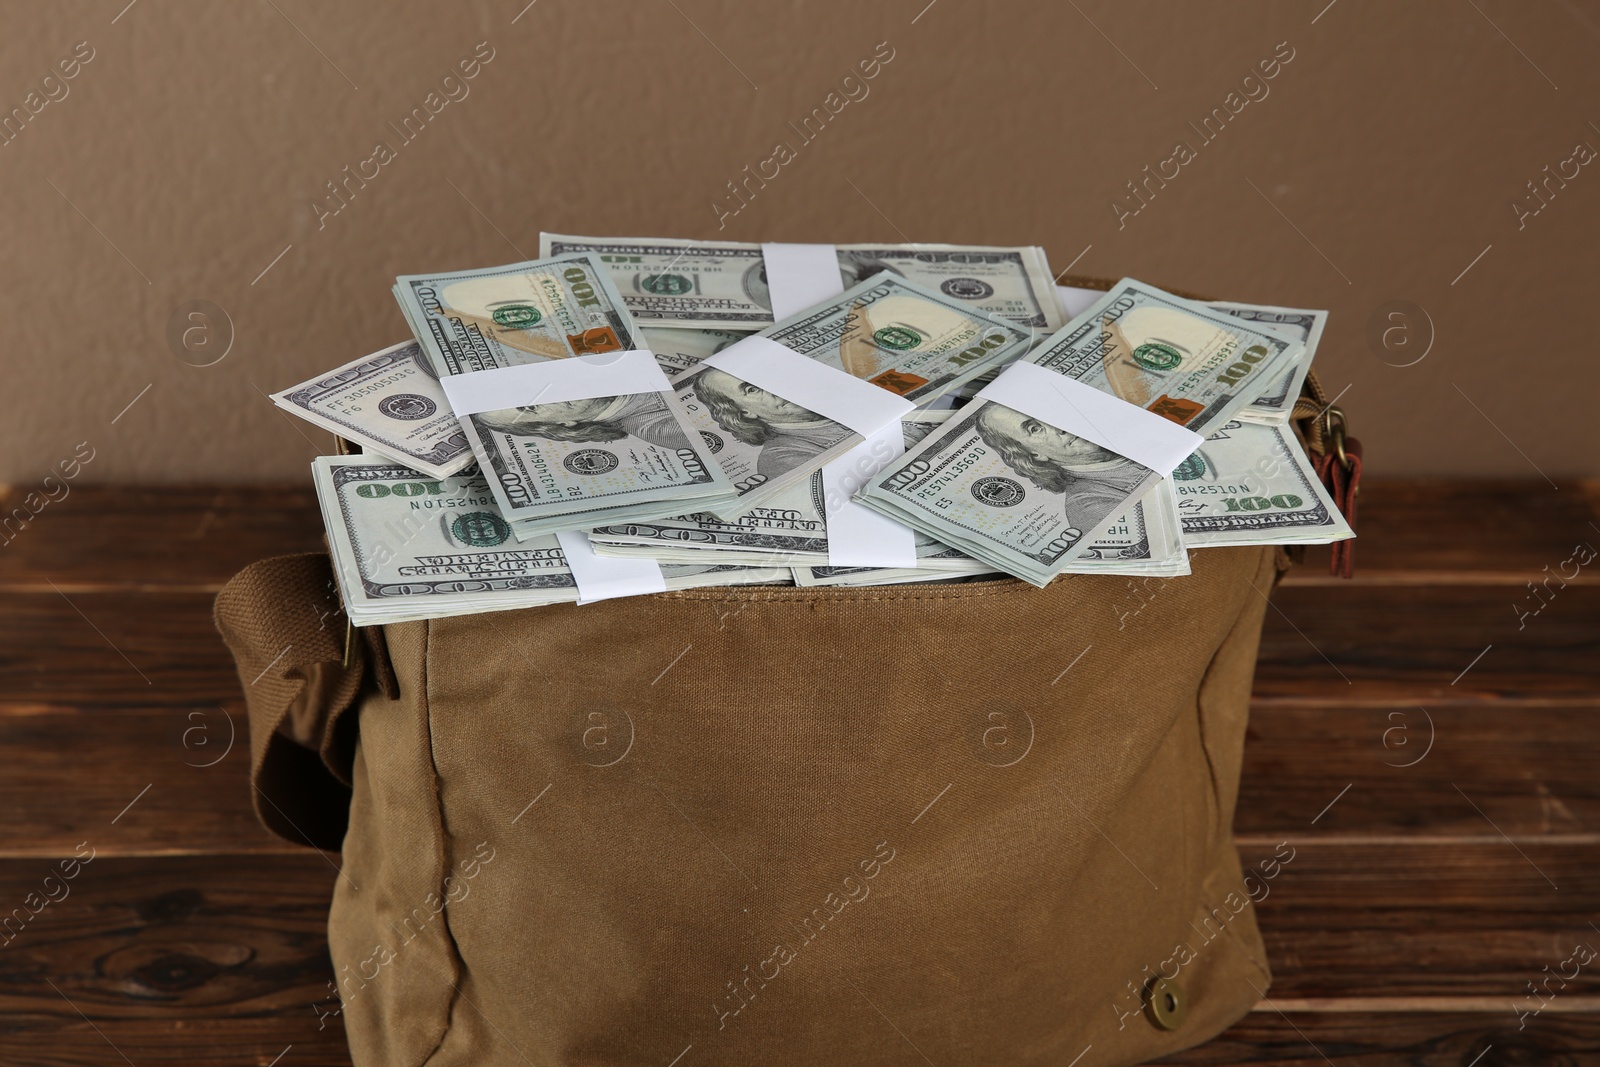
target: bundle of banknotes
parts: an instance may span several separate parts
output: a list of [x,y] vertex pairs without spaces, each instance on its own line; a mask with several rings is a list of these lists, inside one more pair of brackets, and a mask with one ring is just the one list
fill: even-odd
[[365,625],[715,585],[852,586],[1015,577],[1042,586],[1064,573],[1175,577],[1189,573],[1189,551],[1213,546],[1328,542],[1353,536],[1296,438],[1288,418],[1327,321],[1327,312],[1235,303],[1201,304],[1127,278],[1106,292],[1056,287],[1042,248],[928,245],[792,246],[544,235],[538,260],[487,269],[400,276],[393,290],[413,337],[272,395],[274,403],[360,447],[362,454],[319,457],[312,468],[340,588],[352,622]]

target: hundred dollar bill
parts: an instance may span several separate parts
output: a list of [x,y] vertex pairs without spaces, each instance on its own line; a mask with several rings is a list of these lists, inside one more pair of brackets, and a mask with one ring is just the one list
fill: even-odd
[[1125,277],[1091,307],[1022,358],[1048,369],[1072,377],[1203,434],[1225,423],[1281,378],[1305,350],[1303,341],[1280,331],[1280,326],[1248,322]]
[[[1180,529],[1175,497],[1170,480],[1164,479],[1114,522],[1076,559],[1063,568],[1061,573],[1112,574],[1176,577],[1192,573]],[[796,584],[805,586],[894,584],[921,579],[933,581],[950,573],[977,574],[1003,573],[917,532],[919,567],[915,569],[897,568],[837,568],[821,566],[794,567]],[[925,539],[935,546],[948,562],[935,573],[925,569],[922,547]]]
[[1192,572],[1179,521],[1174,483],[1169,479],[1162,479],[1121,516],[1099,534],[1083,553],[1064,568],[1062,573],[1111,573],[1139,575],[1180,576]]
[[[708,514],[652,523],[634,523],[602,527],[589,534],[597,552],[603,555],[648,556],[663,561],[708,561],[795,567],[796,581],[802,585],[873,584],[936,578],[944,574],[989,574],[994,568],[918,529],[913,540],[918,563],[911,577],[901,573],[909,568],[829,567],[824,481],[820,471],[806,484],[777,495],[769,504],[724,521]],[[1171,481],[1162,480],[1096,537],[1064,572],[1175,576],[1190,573]],[[906,448],[911,449],[955,413],[918,411],[901,419]]]
[[[1205,306],[1247,321],[1263,323],[1302,342],[1305,353],[1249,404],[1237,412],[1238,419],[1271,424],[1287,423],[1327,322],[1327,311],[1229,302],[1210,302]],[[1058,300],[1063,315],[1072,319],[1102,297],[1101,291],[1057,286]],[[968,394],[975,393],[987,381],[981,378],[968,384],[963,391]],[[984,376],[990,381],[998,370]]]
[[739,331],[715,329],[666,329],[645,327],[640,330],[650,351],[654,354],[663,371],[670,380],[676,378],[699,363],[703,359],[720,351],[749,335],[751,331]]
[[871,479],[855,499],[864,505],[1008,573],[1042,587],[1083,554],[1161,478],[1155,470],[989,399],[978,399],[958,410],[948,423]]
[[[428,479],[402,465],[374,456],[319,457],[313,464],[314,481],[327,532],[337,581],[350,619],[357,626],[505,610],[577,601],[578,588],[554,534],[518,543],[497,508],[488,484],[475,466],[448,478]],[[785,570],[741,567],[667,565],[662,571],[668,590],[710,585],[780,582],[790,578]]]
[[[617,282],[627,306],[638,321],[648,325],[687,328],[760,329],[773,323],[764,259],[760,244],[674,239],[586,237],[541,233],[541,256],[590,251],[599,253]],[[842,281],[847,288],[878,274],[891,273],[939,291],[978,312],[999,317],[1040,330],[1055,330],[1062,323],[1044,250],[1035,246],[1005,247],[928,244],[851,244],[836,246]]]
[[1235,421],[1226,424],[1173,472],[1184,542],[1191,547],[1293,543],[1325,543],[1355,536],[1324,487],[1290,427]]
[[[757,333],[807,357],[922,404],[954,388],[1028,344],[1028,329],[988,318],[939,293],[888,274],[863,281],[831,301],[807,310]],[[738,496],[736,504],[703,509],[725,518],[761,505],[859,443],[862,438],[847,427],[714,367],[701,365],[675,378],[676,396]]]
[[1314,357],[1329,316],[1328,311],[1226,302],[1213,302],[1206,306],[1247,321],[1264,324],[1280,333],[1298,339],[1304,347],[1303,355],[1290,367],[1267,385],[1264,391],[1248,404],[1238,410],[1236,417],[1241,420],[1273,424],[1284,424],[1289,421],[1293,407]]
[[[750,565],[792,566],[802,563],[826,563],[829,558],[824,480],[819,469],[806,481],[776,495],[766,504],[723,519],[704,513],[648,523],[631,523],[599,527],[589,533],[596,552],[603,555],[648,556],[664,561],[712,561]],[[911,447],[949,416],[949,412],[915,412],[901,419],[905,447]],[[954,555],[959,561],[953,569],[964,569],[972,562],[918,533],[917,548],[919,557],[943,560]]]
[[[826,512],[820,472],[805,486],[782,493],[767,506],[725,522],[707,514],[651,523],[623,524],[596,529],[589,534],[599,555],[651,557],[660,561],[695,562],[794,567],[800,585],[873,584],[874,577],[894,578],[900,568],[829,567]],[[1179,576],[1190,572],[1171,481],[1163,480],[1113,523],[1063,573],[1115,573],[1135,575]],[[920,531],[915,531],[916,573],[930,580],[937,575],[990,573],[993,569]],[[948,416],[949,412],[916,412],[904,419],[908,449]]]
[[[597,554],[622,557],[648,557],[663,562],[712,562],[749,566],[791,566],[812,578],[800,584],[837,584],[819,580],[844,575],[868,577],[895,568],[829,567],[825,521],[821,505],[820,478],[801,490],[784,493],[758,515],[742,515],[727,524],[708,515],[667,522],[621,524],[598,528],[590,533]],[[1176,576],[1191,572],[1174,504],[1169,502],[1170,492],[1164,481],[1120,517],[1062,572]],[[988,573],[993,569],[916,530],[917,573]],[[872,584],[854,580],[847,584]]]
[[[610,520],[662,517],[733,498],[731,487],[669,391],[510,407],[468,415],[459,420],[503,515],[519,538],[595,524],[590,515]],[[604,269],[594,256],[581,254],[479,270],[399,277],[394,293],[424,351],[440,377],[590,354],[644,348],[645,342]]]
[[938,582],[986,577],[1004,577],[1004,573],[975,560],[967,560],[964,568],[935,571],[918,568],[851,568],[797,567],[793,569],[794,583],[802,587],[861,587]]
[[808,481],[779,493],[764,505],[721,519],[707,512],[674,518],[603,525],[590,530],[590,539],[598,555],[645,556],[663,561],[713,561],[780,566],[827,558],[826,528],[817,493],[820,471]]
[[453,414],[434,373],[415,341],[407,341],[384,349],[270,396],[276,406],[380,455],[437,478],[447,477],[473,462],[474,458],[461,426]]

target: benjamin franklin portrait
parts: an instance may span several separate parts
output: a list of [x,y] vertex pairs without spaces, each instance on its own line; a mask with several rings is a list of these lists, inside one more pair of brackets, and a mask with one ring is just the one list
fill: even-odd
[[840,425],[777,395],[713,367],[702,371],[691,384],[695,395],[706,407],[714,420],[736,440],[762,448],[757,460],[757,473],[769,478],[777,477],[827,450],[847,433]]
[[640,394],[559,402],[519,407],[486,412],[478,416],[479,423],[487,429],[555,441],[579,443],[600,443],[620,440],[632,436],[663,448],[676,449],[688,447],[688,441],[674,416],[657,393]]
[[1085,533],[1101,524],[1108,516],[1126,510],[1129,496],[1138,490],[1152,473],[1150,469],[1091,442],[1002,405],[989,403],[979,411],[975,427],[985,443],[994,448],[1006,465],[1044,491],[1062,495],[1069,524]]

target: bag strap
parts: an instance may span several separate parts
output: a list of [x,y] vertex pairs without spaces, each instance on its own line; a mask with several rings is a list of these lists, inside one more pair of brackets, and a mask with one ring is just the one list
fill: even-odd
[[[1314,370],[1309,370],[1290,416],[1305,443],[1314,468],[1351,528],[1355,530],[1363,452],[1361,441],[1347,435],[1347,419],[1344,411],[1330,401]],[[1330,558],[1330,574],[1346,578],[1353,577],[1354,538],[1332,543]]]
[[357,725],[355,716],[346,716],[368,681],[392,700],[400,694],[379,628],[363,628],[360,639],[346,647],[347,621],[338,597],[329,560],[325,553],[308,553],[263,559],[236,574],[215,598],[214,622],[234,657],[245,696],[250,727],[252,803],[259,819],[268,830],[291,842],[328,850],[339,849],[346,828]]

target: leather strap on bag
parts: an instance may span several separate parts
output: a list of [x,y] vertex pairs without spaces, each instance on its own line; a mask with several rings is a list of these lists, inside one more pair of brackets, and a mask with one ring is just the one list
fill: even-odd
[[[1300,430],[1317,473],[1351,528],[1355,529],[1363,450],[1360,441],[1347,435],[1345,413],[1329,401],[1314,371],[1308,371],[1301,393],[1294,406],[1291,417]],[[1346,578],[1353,577],[1354,538],[1331,545],[1330,574]]]
[[326,554],[308,553],[262,559],[235,575],[216,597],[214,623],[233,654],[246,700],[250,725],[252,801],[259,819],[269,830],[289,841],[327,850],[339,849],[346,827],[356,735],[356,717],[344,714],[355,704],[366,680],[393,700],[399,689],[384,646],[381,628],[364,628],[346,652],[347,627]]

